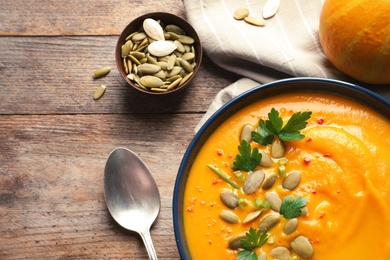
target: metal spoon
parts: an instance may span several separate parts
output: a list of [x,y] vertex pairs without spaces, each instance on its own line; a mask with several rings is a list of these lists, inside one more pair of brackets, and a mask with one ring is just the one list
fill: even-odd
[[116,148],[109,156],[107,160],[104,172],[104,191],[106,203],[109,211],[113,218],[124,228],[138,233],[141,237],[146,247],[150,259],[158,259],[150,235],[150,228],[159,214],[161,205],[159,190],[151,174],[141,159],[133,152],[125,148]]

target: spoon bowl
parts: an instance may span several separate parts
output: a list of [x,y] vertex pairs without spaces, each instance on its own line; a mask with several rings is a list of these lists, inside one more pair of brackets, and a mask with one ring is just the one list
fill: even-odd
[[133,231],[139,234],[143,240],[147,250],[150,259],[157,259],[156,253],[154,249],[150,234],[150,228],[156,219],[160,211],[161,205],[159,190],[150,172],[144,163],[135,153],[128,149],[124,148],[116,148],[109,156],[107,160],[104,172],[104,191],[107,207],[110,213],[117,223],[127,230]]

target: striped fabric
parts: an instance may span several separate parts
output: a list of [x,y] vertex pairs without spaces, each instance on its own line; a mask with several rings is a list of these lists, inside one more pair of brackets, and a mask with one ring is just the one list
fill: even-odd
[[254,86],[283,78],[294,77],[317,77],[338,79],[355,83],[354,81],[337,70],[328,60],[322,50],[318,36],[319,17],[324,0],[281,0],[279,9],[275,16],[267,20],[267,24],[263,28],[250,25],[243,21],[238,21],[233,18],[234,11],[239,8],[248,8],[251,16],[262,17],[262,9],[266,0],[183,0],[188,21],[192,24],[199,35],[205,52],[212,61],[219,66],[249,79],[240,80],[223,90],[217,96],[205,117],[206,118],[224,103],[231,98]]

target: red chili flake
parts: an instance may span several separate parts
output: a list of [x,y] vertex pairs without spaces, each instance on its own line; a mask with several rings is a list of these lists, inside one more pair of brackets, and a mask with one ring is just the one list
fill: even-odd
[[191,205],[190,207],[187,207],[187,212],[188,212],[192,213],[194,209]]
[[214,185],[219,183],[222,181],[220,179],[214,178],[212,184]]
[[208,240],[208,243],[211,245],[212,244],[212,240]]
[[219,149],[217,151],[218,156],[222,156],[223,155],[223,151]]
[[307,141],[308,142],[312,141],[312,138],[311,137],[307,138],[306,142]]
[[324,154],[324,158],[325,157],[329,158],[332,157],[332,155],[328,153]]
[[321,118],[317,120],[317,122],[319,125],[323,125],[324,123],[324,119]]
[[304,159],[304,163],[307,164],[309,164],[311,160],[310,158],[306,157]]

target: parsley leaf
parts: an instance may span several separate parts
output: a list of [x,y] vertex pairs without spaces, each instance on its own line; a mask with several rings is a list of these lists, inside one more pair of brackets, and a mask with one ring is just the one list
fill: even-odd
[[249,230],[249,232],[246,232],[247,239],[243,239],[239,241],[241,242],[243,248],[247,250],[252,250],[258,247],[260,247],[266,243],[268,239],[268,235],[266,231],[257,230],[251,227]]
[[290,196],[286,196],[283,200],[280,209],[280,214],[283,215],[286,219],[290,219],[299,217],[301,213],[301,208],[305,206],[307,202],[307,199],[300,196],[298,196],[294,199]]
[[251,134],[254,141],[264,146],[265,146],[268,144],[272,143],[272,142],[274,138],[274,134],[269,131],[266,127],[265,122],[263,119],[260,119],[259,125],[257,128],[257,132],[253,131],[252,130],[252,134]]
[[240,250],[242,251],[238,252],[236,260],[258,260],[258,257],[255,252],[248,250]]
[[247,172],[252,171],[256,168],[256,166],[260,163],[262,156],[257,147],[252,150],[250,145],[247,141],[243,140],[242,140],[240,145],[238,147],[240,154],[237,155],[233,163],[233,165],[237,168]]
[[297,112],[292,115],[284,127],[283,125],[283,121],[278,112],[274,107],[268,114],[268,120],[260,119],[259,124],[257,128],[257,132],[252,132],[252,137],[254,141],[264,146],[268,144],[271,144],[274,138],[274,135],[278,136],[278,138],[284,141],[299,140],[303,139],[304,135],[299,132],[306,127],[307,123],[306,121],[310,118],[312,113],[311,111],[303,112]]

